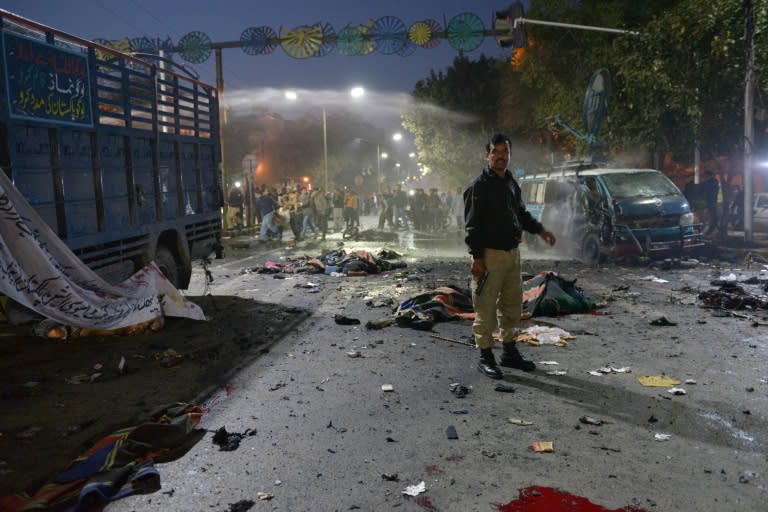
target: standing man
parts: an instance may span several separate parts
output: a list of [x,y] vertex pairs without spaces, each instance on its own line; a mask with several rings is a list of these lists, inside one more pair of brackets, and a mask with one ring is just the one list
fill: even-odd
[[706,235],[712,235],[717,232],[718,222],[718,199],[720,192],[720,184],[711,169],[704,172],[704,181],[699,185],[708,214],[707,216],[709,221],[704,233]]
[[[495,134],[486,145],[486,165],[482,172],[464,192],[465,223],[466,243],[472,258],[471,273],[473,277],[471,287],[473,303],[476,315],[472,328],[476,345],[480,351],[479,371],[493,379],[500,379],[504,376],[497,364],[492,350],[493,342],[492,334],[498,324],[503,345],[502,366],[529,371],[535,370],[535,364],[523,358],[514,343],[522,312],[522,288],[519,246],[523,230],[540,235],[550,246],[555,244],[555,236],[543,227],[527,210],[521,200],[521,189],[507,168],[510,161],[511,143],[505,134]],[[478,284],[481,280],[484,285],[478,294]]]
[[328,218],[330,211],[330,204],[327,197],[322,188],[318,186],[312,193],[311,200],[312,209],[316,217],[316,224],[322,235],[322,239],[325,241],[328,227]]

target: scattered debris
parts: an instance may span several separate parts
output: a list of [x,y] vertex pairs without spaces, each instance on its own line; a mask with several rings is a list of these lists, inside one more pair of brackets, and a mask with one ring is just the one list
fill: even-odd
[[600,426],[604,424],[604,421],[588,416],[583,416],[579,418],[580,423],[585,424],[591,425]]
[[333,318],[336,324],[341,325],[357,325],[361,323],[359,319],[347,317],[343,315],[334,314]]
[[498,392],[507,393],[513,393],[515,392],[515,388],[510,385],[501,383],[495,386],[494,390]]
[[533,422],[522,419],[516,418],[508,418],[508,422],[514,425],[523,426],[528,426],[533,425]]
[[558,376],[562,376],[567,375],[567,370],[553,370],[545,372],[547,375]]
[[362,356],[361,352],[356,350],[352,350],[347,352],[346,355],[351,358],[358,358]]
[[640,280],[653,282],[656,283],[669,283],[669,281],[652,275],[651,275],[640,278]]
[[465,386],[458,382],[452,383],[449,387],[451,392],[458,398],[462,398],[471,392],[471,387]]
[[662,316],[649,322],[649,325],[656,326],[675,326],[678,324],[675,322],[673,322],[669,320],[664,316]]
[[215,434],[212,440],[215,445],[219,446],[220,451],[233,451],[238,448],[242,439],[247,436],[252,436],[256,434],[256,429],[248,429],[242,433],[229,433],[223,425]]
[[446,430],[447,439],[452,440],[458,439],[459,437],[456,428],[453,426],[448,426]]
[[393,473],[389,474],[385,473],[381,475],[383,480],[390,481],[395,481],[395,482],[399,481],[399,477],[397,473]]
[[541,453],[550,453],[554,452],[554,447],[552,441],[534,441],[532,444],[532,448],[534,452]]
[[457,340],[439,335],[434,334],[430,334],[430,337],[441,340],[467,346],[474,348],[475,344],[473,343],[461,341],[462,340]]
[[34,437],[44,429],[39,426],[32,426],[19,433],[17,433],[15,437],[19,440],[26,441]]
[[681,388],[674,387],[669,389],[668,388],[667,392],[673,395],[686,395],[687,393],[685,389]]
[[671,439],[673,435],[669,434],[657,433],[653,436],[656,441],[667,441]]
[[568,344],[567,340],[576,339],[570,333],[558,327],[535,325],[520,332],[515,340],[531,345],[538,346],[544,344],[565,348]]
[[267,492],[266,492],[261,491],[257,492],[257,498],[260,500],[264,501],[268,501],[272,499],[273,495],[272,494]]
[[592,370],[587,372],[591,375],[597,376],[601,376],[606,374],[625,373],[631,373],[631,367],[619,367],[619,368],[611,366],[606,366],[600,368],[596,370]]
[[637,380],[645,387],[668,387],[678,385],[681,383],[679,380],[663,375],[649,376],[637,376]]
[[407,488],[401,492],[404,494],[410,496],[417,496],[422,493],[426,492],[426,485],[424,481],[422,481],[418,484],[412,485],[405,487]]
[[394,389],[393,385],[389,384],[383,384],[381,387],[382,391],[385,392],[392,392]]

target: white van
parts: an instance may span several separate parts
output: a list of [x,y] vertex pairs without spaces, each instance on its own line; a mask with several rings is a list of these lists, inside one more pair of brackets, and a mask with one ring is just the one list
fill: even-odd
[[695,223],[689,203],[676,185],[660,171],[649,169],[598,168],[591,164],[576,164],[545,173],[525,175],[519,179],[524,202],[531,213],[558,237],[558,246],[565,246],[570,255],[595,264],[602,258],[617,259],[644,257],[665,257],[685,254],[703,245],[702,226]]

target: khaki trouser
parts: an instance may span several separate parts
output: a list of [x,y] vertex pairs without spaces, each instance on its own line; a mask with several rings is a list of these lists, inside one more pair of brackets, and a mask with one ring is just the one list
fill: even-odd
[[500,331],[501,342],[510,342],[514,341],[521,318],[522,308],[522,287],[519,249],[507,250],[486,249],[484,258],[486,269],[489,273],[480,295],[476,293],[478,278],[473,278],[471,285],[472,298],[476,316],[472,327],[476,345],[480,349],[487,349],[493,346],[492,334],[498,324]]

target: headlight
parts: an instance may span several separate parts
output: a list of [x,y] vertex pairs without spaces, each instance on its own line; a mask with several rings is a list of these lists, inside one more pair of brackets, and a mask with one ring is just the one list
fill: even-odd
[[694,214],[689,212],[681,215],[679,224],[684,227],[693,225],[694,220]]

